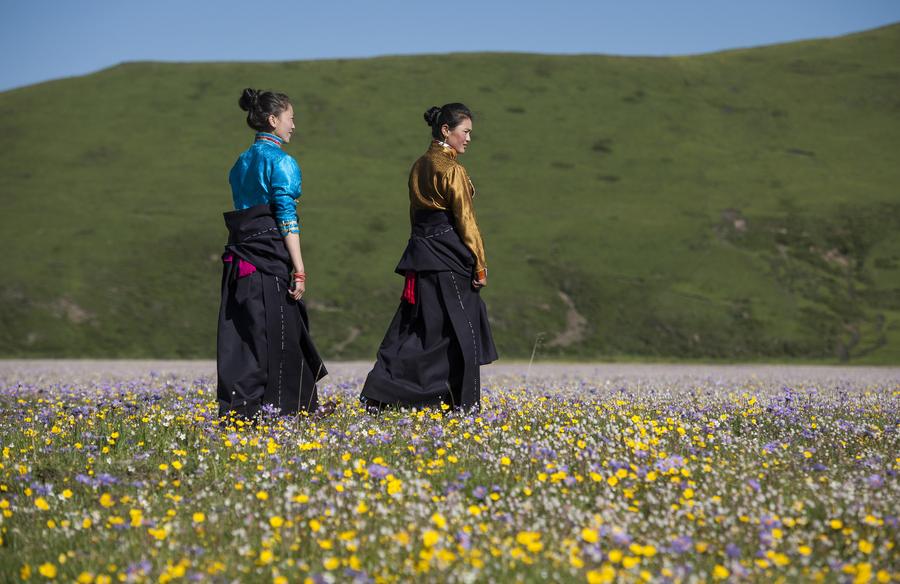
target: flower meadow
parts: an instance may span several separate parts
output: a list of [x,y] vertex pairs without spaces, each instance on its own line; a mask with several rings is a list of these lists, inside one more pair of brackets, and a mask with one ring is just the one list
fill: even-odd
[[366,367],[340,367],[320,385],[320,396],[338,403],[328,416],[265,417],[256,426],[217,417],[215,379],[206,366],[167,372],[150,365],[106,374],[100,365],[93,371],[0,369],[0,577],[3,581],[128,582],[715,582],[886,582],[899,581],[898,526],[900,507],[900,372],[895,370],[692,367],[578,367],[485,369],[482,409],[468,414],[435,408],[368,414],[356,400]]

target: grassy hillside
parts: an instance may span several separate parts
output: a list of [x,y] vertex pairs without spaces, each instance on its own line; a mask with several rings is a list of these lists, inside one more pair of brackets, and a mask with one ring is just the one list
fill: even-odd
[[528,357],[538,337],[541,358],[680,358],[844,360],[862,363],[900,363],[900,61],[900,25],[846,37],[682,58],[475,54],[260,64],[125,64],[93,74],[0,93],[0,225],[5,249],[0,287],[0,356],[208,357],[214,355],[221,250],[226,235],[221,215],[231,204],[226,172],[253,137],[235,103],[243,86],[280,89],[294,98],[298,132],[289,148],[305,172],[301,214],[313,334],[326,358],[371,358],[397,304],[403,280],[391,273],[408,235],[406,179],[409,167],[429,144],[422,113],[430,105],[463,100],[476,114],[473,145],[463,159],[478,189],[476,205],[487,249],[491,283],[485,294],[502,357]]

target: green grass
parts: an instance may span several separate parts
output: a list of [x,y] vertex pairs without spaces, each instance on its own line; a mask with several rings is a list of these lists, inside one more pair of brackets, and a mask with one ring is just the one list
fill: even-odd
[[[235,102],[243,86],[281,89],[294,98],[298,132],[289,148],[305,172],[301,214],[313,333],[325,358],[372,358],[398,300],[402,282],[392,271],[408,237],[406,174],[429,140],[421,114],[429,105],[460,100],[475,111],[474,143],[463,159],[478,189],[476,205],[486,244],[491,286],[484,292],[502,357],[528,358],[538,333],[544,333],[541,358],[792,359],[878,363],[900,363],[900,168],[895,162],[900,123],[900,25],[846,37],[682,58],[473,54],[258,64],[125,64],[90,75],[0,93],[0,194],[5,276],[0,284],[0,355],[13,356],[209,357],[214,354],[221,249],[226,235],[220,213],[231,208],[227,171],[252,137]],[[567,325],[562,290],[588,322],[578,343],[550,346]]]

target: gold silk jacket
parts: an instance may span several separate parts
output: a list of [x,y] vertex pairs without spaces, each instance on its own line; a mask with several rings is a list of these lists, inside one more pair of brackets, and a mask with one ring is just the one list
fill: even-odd
[[483,278],[486,272],[486,262],[483,242],[477,223],[473,203],[475,188],[465,169],[457,160],[457,151],[434,140],[427,152],[414,163],[409,176],[410,219],[412,223],[415,210],[440,210],[452,212],[455,220],[455,228],[462,241],[473,254],[475,261],[476,277]]

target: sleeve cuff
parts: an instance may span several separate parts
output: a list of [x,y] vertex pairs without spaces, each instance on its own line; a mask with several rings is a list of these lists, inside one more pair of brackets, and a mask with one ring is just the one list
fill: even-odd
[[300,232],[299,224],[297,220],[293,220],[289,221],[283,221],[279,222],[279,229],[282,236],[285,236],[292,233],[296,233],[299,234]]

